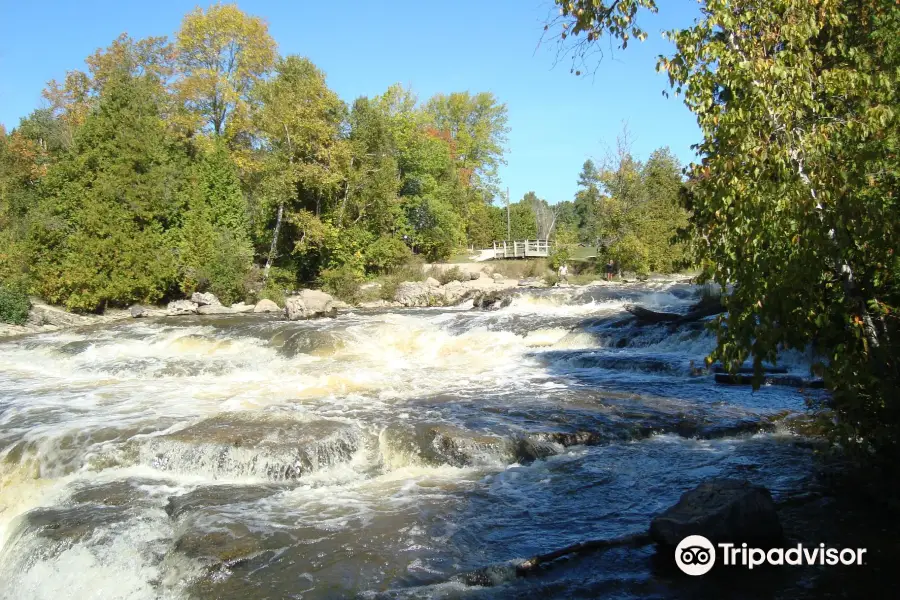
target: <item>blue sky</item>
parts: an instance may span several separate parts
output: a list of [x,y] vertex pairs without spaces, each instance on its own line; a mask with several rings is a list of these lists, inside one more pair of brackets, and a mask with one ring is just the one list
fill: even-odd
[[[265,18],[282,54],[294,53],[306,56],[327,73],[329,85],[348,103],[360,95],[378,95],[395,81],[411,87],[423,101],[437,92],[491,91],[508,106],[510,131],[506,165],[500,174],[514,201],[530,190],[552,202],[573,198],[578,173],[585,158],[601,158],[627,121],[635,155],[643,159],[656,147],[669,146],[684,163],[692,159],[691,145],[700,139],[695,120],[679,99],[661,95],[667,84],[664,75],[655,73],[656,55],[671,53],[671,45],[661,38],[661,31],[689,24],[696,14],[696,3],[689,0],[662,1],[662,14],[646,18],[642,23],[649,36],[645,42],[605,56],[593,78],[570,75],[568,61],[554,67],[556,48],[551,42],[538,49],[543,24],[553,7],[551,0],[345,0],[341,2],[245,0],[237,3],[244,11]],[[174,34],[183,15],[197,5],[197,1],[157,0],[150,2],[87,0],[77,2],[0,0],[0,20],[3,24],[0,48],[0,122],[9,129],[41,103],[40,93],[47,80],[64,77],[66,70],[82,68],[84,58],[125,31],[134,37]]]

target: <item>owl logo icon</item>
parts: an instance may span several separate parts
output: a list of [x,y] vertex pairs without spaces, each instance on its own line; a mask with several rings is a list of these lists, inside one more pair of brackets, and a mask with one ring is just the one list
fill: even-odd
[[675,560],[678,567],[685,573],[692,576],[697,576],[702,575],[710,571],[715,563],[715,549],[713,545],[707,538],[697,535],[693,535],[685,538],[679,543],[675,550]]

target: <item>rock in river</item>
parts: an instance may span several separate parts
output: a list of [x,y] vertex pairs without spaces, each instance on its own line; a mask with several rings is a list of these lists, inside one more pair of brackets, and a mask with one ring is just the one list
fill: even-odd
[[198,309],[198,304],[188,300],[179,300],[168,303],[166,314],[172,316],[194,314],[196,314]]
[[280,312],[281,310],[276,303],[272,301],[267,299],[263,299],[258,302],[253,309],[253,313],[263,313]]
[[782,530],[770,492],[764,487],[754,485],[745,480],[717,479],[705,482],[683,494],[678,503],[653,519],[650,528],[650,536],[660,545],[675,546],[688,535],[702,535],[715,544],[723,542],[755,544],[761,546],[777,544],[782,540]]
[[332,316],[336,311],[335,301],[332,296],[324,292],[317,290],[310,290],[301,290],[298,295],[291,297],[287,299],[285,308],[288,319],[291,320],[306,319],[325,316]]
[[210,293],[206,293],[194,292],[191,297],[191,301],[201,306],[219,306],[222,304],[219,300],[214,294]]

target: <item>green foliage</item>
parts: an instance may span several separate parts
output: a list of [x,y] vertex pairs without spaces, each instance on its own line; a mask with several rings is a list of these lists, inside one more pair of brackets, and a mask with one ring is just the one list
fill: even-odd
[[619,269],[623,271],[631,271],[642,276],[650,274],[649,251],[644,243],[633,233],[626,234],[609,248],[608,255],[616,264]]
[[505,106],[489,93],[442,93],[421,104],[410,91],[394,84],[381,96],[357,98],[350,109],[327,84],[325,74],[305,57],[278,57],[264,21],[230,5],[216,5],[188,13],[172,43],[160,36],[136,40],[124,34],[86,58],[87,69],[70,71],[61,83],[50,82],[43,94],[48,106],[32,113],[10,134],[0,128],[0,280],[24,281],[28,290],[71,309],[92,311],[135,302],[159,302],[206,289],[225,302],[267,295],[283,303],[282,271],[290,272],[290,287],[321,280],[342,289],[352,276],[396,274],[413,253],[433,261],[445,259],[470,242],[485,246],[497,236],[497,209],[492,204],[508,131]]
[[566,246],[556,245],[551,252],[548,258],[550,268],[555,271],[559,269],[560,266],[569,262],[570,258],[570,254],[569,250]]
[[366,249],[364,255],[365,259],[366,271],[372,273],[383,274],[393,270],[407,262],[412,257],[412,253],[408,246],[398,239],[393,237],[381,236]]
[[176,268],[172,234],[185,198],[184,156],[169,137],[159,114],[158,88],[149,76],[137,78],[121,74],[107,82],[97,111],[91,113],[78,133],[71,151],[51,167],[43,183],[40,203],[32,212],[29,244],[33,250],[33,273],[36,289],[50,301],[63,303],[70,309],[94,311],[111,303],[154,302],[166,294],[175,278]]
[[414,247],[421,252],[429,261],[436,262],[444,260],[450,256],[456,248],[460,247],[464,242],[463,222],[448,203],[431,196],[425,196],[409,202],[406,207],[407,219],[414,229],[413,240]]
[[360,295],[360,287],[364,280],[363,276],[355,269],[350,266],[342,266],[323,270],[320,275],[319,283],[324,290],[342,301],[353,304],[359,301]]
[[[895,400],[900,380],[900,323],[896,317],[900,296],[900,277],[895,241],[900,238],[898,149],[900,145],[900,6],[895,2],[877,2],[785,0],[763,3],[747,0],[728,2],[707,0],[695,25],[672,34],[677,50],[673,57],[660,59],[659,68],[666,71],[673,87],[697,117],[704,141],[696,147],[702,160],[689,168],[688,206],[692,213],[693,253],[706,268],[705,276],[722,286],[733,284],[733,293],[724,298],[728,313],[717,322],[718,346],[712,357],[733,368],[750,359],[760,380],[763,361],[774,361],[781,349],[813,346],[828,362],[814,368],[833,392],[826,405],[837,416],[834,437],[844,448],[860,450],[866,457],[883,457],[893,468],[900,448],[900,405]],[[605,3],[557,0],[571,31],[596,38],[606,33],[622,41],[640,6],[655,8],[649,0],[620,1],[607,13]]]
[[437,267],[433,267],[429,275],[435,278],[443,285],[455,281],[470,281],[470,276],[456,265],[448,269],[444,269]]
[[180,289],[188,295],[195,291],[210,291],[227,305],[242,299],[247,295],[246,281],[252,265],[252,250],[248,233],[245,205],[235,170],[227,151],[221,143],[217,143],[214,150],[201,162],[198,188],[190,202],[180,234],[179,253]]
[[0,322],[17,325],[23,325],[27,320],[31,304],[27,295],[24,291],[14,286],[0,282]]

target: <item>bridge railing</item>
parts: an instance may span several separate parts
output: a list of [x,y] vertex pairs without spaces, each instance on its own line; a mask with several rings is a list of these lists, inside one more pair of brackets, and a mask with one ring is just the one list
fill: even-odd
[[515,258],[538,257],[545,257],[549,256],[551,243],[547,240],[503,240],[505,241],[494,242],[493,246],[495,258]]

